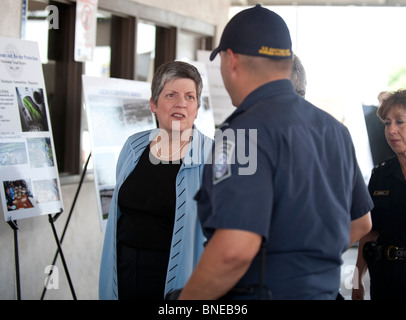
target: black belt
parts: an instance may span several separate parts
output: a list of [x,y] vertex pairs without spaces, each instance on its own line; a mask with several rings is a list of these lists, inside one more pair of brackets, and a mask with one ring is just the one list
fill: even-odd
[[363,250],[364,257],[367,261],[370,260],[376,260],[374,261],[385,260],[393,261],[400,260],[406,260],[406,248],[401,248],[397,246],[393,245],[379,245],[374,242],[365,243]]

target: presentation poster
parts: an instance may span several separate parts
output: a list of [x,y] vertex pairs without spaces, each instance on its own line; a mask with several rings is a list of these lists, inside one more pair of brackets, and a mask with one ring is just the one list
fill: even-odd
[[188,62],[195,66],[198,70],[202,78],[203,86],[201,97],[201,104],[198,113],[198,115],[194,123],[197,128],[204,134],[211,138],[214,138],[215,130],[215,125],[214,120],[212,103],[211,99],[209,83],[206,66],[204,62],[196,61],[192,61]]
[[209,58],[211,51],[199,50],[198,49],[197,54],[198,61],[203,62],[206,68],[208,81],[208,85],[210,92],[213,109],[214,122],[216,126],[221,125],[227,118],[232,113],[237,109],[232,105],[231,99],[224,86],[224,85],[220,70],[220,58],[218,54],[212,62]]
[[63,211],[63,205],[51,127],[44,80],[38,46],[36,42],[0,37],[0,195],[1,208],[6,221],[15,220],[47,214],[54,214]]
[[151,111],[149,103],[150,95],[150,84],[146,82],[111,78],[101,78],[82,76],[85,105],[88,125],[91,141],[91,145],[95,184],[98,197],[98,204],[101,228],[104,232],[106,224],[111,200],[116,181],[115,178],[116,166],[119,154],[124,144],[128,137],[137,132],[146,130],[156,128],[156,124]]

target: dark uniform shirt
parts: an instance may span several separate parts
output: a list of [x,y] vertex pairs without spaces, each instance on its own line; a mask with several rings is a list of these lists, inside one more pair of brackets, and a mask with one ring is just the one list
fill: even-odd
[[[271,291],[273,299],[336,299],[340,284],[341,255],[349,246],[351,220],[359,218],[372,209],[372,202],[358,166],[349,131],[331,116],[312,105],[295,93],[292,84],[288,79],[267,83],[251,93],[228,119],[216,136],[214,151],[214,164],[205,166],[203,185],[197,196],[199,215],[206,235],[209,239],[215,229],[236,229],[254,232],[262,236],[266,241],[265,283]],[[236,287],[259,284],[259,256],[257,256],[246,273]]]
[[368,187],[375,206],[371,213],[372,215],[373,229],[377,231],[380,235],[378,239],[378,244],[395,245],[401,247],[406,247],[406,182],[401,169],[397,156],[379,163],[373,170]]
[[[385,250],[390,246],[396,246],[400,248],[406,248],[406,183],[397,156],[380,163],[373,169],[368,188],[373,199],[375,205],[371,213],[373,228],[380,234],[376,242]],[[406,299],[406,261],[402,260],[389,260],[385,258],[389,256],[389,251],[384,251],[381,258],[377,260],[372,259],[368,259],[368,269],[371,281],[371,285],[370,290],[371,300],[383,299],[388,300]]]

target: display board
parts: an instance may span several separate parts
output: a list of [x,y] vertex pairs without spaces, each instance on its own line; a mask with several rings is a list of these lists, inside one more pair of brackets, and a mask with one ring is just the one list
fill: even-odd
[[202,133],[211,138],[214,138],[215,130],[215,126],[213,113],[213,109],[210,91],[209,79],[208,78],[206,65],[204,62],[196,61],[190,61],[189,63],[195,66],[198,70],[201,76],[203,84],[200,107],[198,111],[198,115],[194,123],[195,125]]
[[224,86],[223,80],[221,75],[220,66],[220,58],[218,54],[212,62],[209,58],[212,51],[201,50],[197,50],[197,55],[198,61],[203,62],[205,65],[207,71],[208,85],[210,92],[213,108],[213,112],[214,122],[216,126],[221,125],[227,118],[229,116],[237,109],[233,105],[231,99]]
[[53,139],[42,67],[38,46],[36,42],[0,37],[0,181],[0,206],[6,221],[15,220],[47,214],[59,213],[63,211],[63,205]]
[[90,136],[96,191],[98,198],[98,205],[101,228],[104,232],[107,220],[110,204],[116,181],[115,176],[117,160],[120,152],[124,144],[128,137],[135,133],[150,129],[156,128],[156,123],[151,111],[149,103],[150,95],[150,84],[146,82],[111,78],[101,78],[82,76],[83,88],[87,119]]

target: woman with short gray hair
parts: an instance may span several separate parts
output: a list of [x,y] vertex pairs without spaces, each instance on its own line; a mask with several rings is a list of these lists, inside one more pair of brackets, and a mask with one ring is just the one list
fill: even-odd
[[150,105],[158,124],[158,129],[137,133],[128,138],[119,156],[116,172],[117,177],[108,219],[101,263],[99,294],[101,299],[162,299],[174,290],[184,286],[201,255],[205,239],[197,215],[197,208],[194,197],[200,187],[204,161],[211,149],[212,140],[202,134],[193,124],[197,116],[202,88],[202,80],[196,67],[184,62],[174,61],[163,64],[157,70],[152,81]]

